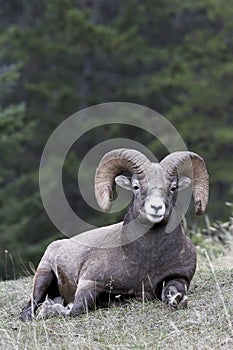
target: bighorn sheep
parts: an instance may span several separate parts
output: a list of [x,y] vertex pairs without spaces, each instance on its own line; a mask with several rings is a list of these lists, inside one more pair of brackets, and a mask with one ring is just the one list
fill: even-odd
[[[116,149],[105,154],[100,162],[96,172],[95,183],[95,193],[97,201],[103,211],[111,210],[112,192],[114,181],[120,186],[133,192],[133,198],[123,222],[91,230],[69,239],[58,240],[50,244],[40,262],[34,277],[33,291],[30,300],[20,314],[20,320],[28,320],[33,318],[38,307],[46,298],[62,297],[64,307],[73,302],[70,312],[66,311],[62,314],[78,315],[93,307],[104,299],[120,295],[131,297],[143,297],[149,299],[157,298],[174,308],[187,303],[187,298],[186,294],[195,271],[196,265],[196,254],[194,246],[186,236],[181,224],[176,219],[179,214],[175,209],[174,192],[185,187],[191,182],[197,216],[205,211],[208,199],[208,175],[204,161],[199,155],[188,151],[175,152],[167,156],[159,163],[150,162],[147,157],[138,151],[127,149]],[[173,230],[167,230],[167,225],[175,218]],[[103,248],[106,239],[113,243],[111,247]],[[121,175],[125,172],[131,173],[131,178]],[[103,246],[98,245],[102,242]]]

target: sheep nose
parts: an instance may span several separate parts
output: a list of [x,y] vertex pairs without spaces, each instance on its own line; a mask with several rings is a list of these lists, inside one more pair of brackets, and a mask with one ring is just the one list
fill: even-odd
[[145,212],[149,214],[149,215],[161,217],[165,214],[166,209],[165,204],[161,199],[162,198],[156,197],[152,197],[154,198],[149,198],[149,199],[145,204]]
[[161,205],[157,206],[155,205],[151,205],[152,210],[153,209],[157,212],[162,209],[162,206]]
[[165,211],[165,205],[160,202],[161,203],[155,203],[151,204],[151,208],[152,208],[156,216],[157,215],[164,215]]

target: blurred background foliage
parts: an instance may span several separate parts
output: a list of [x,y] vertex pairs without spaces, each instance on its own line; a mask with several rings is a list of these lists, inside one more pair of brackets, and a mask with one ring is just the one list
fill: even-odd
[[[51,133],[64,119],[81,109],[99,103],[115,101],[132,102],[150,107],[165,116],[180,133],[189,149],[202,155],[206,161],[210,175],[211,188],[208,215],[211,220],[225,220],[229,212],[224,203],[231,200],[233,189],[232,181],[233,167],[232,156],[233,124],[233,7],[228,0],[177,0],[173,1],[129,0],[52,0],[48,1],[0,0],[0,229],[0,268],[2,278],[14,277],[21,273],[23,266],[27,271],[30,260],[35,266],[49,241],[62,236],[49,220],[41,202],[38,183],[38,171],[41,155],[46,142]],[[66,160],[64,170],[64,181],[67,197],[73,209],[81,206],[87,217],[94,215],[83,203],[77,190],[76,172],[78,164],[88,151],[99,142],[115,137],[131,137],[147,146],[159,159],[165,155],[159,143],[144,132],[126,126],[103,127],[88,133],[73,147]],[[105,216],[105,223],[120,219],[120,213],[108,220]],[[100,225],[104,223],[99,215],[94,221]]]

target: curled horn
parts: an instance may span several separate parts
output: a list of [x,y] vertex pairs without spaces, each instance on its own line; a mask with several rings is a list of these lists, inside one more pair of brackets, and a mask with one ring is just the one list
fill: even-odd
[[203,159],[198,155],[192,152],[186,151],[181,152],[176,152],[172,153],[164,158],[160,163],[169,179],[176,174],[179,176],[185,176],[189,177],[192,181],[192,190],[194,198],[196,215],[200,215],[204,213],[208,202],[209,188],[209,178],[205,163]]
[[98,204],[102,210],[106,212],[111,210],[112,203],[110,202],[113,200],[112,195],[112,189],[114,182],[115,177],[125,171],[128,171],[135,174],[143,173],[146,167],[150,162],[147,157],[140,152],[135,150],[127,149],[117,149],[109,152],[104,155],[100,162],[96,171],[95,178],[95,196]]

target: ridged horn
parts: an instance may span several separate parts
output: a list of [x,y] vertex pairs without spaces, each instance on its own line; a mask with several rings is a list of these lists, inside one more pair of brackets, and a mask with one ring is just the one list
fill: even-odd
[[95,178],[95,196],[98,204],[102,210],[106,212],[111,210],[112,203],[110,202],[113,200],[112,195],[112,189],[114,182],[115,177],[125,171],[135,174],[144,173],[145,167],[151,163],[145,155],[138,151],[130,149],[122,149],[116,149],[109,152],[104,155],[100,162],[96,171]]
[[204,160],[197,154],[192,152],[186,151],[181,152],[176,152],[172,153],[164,158],[160,163],[169,179],[176,174],[179,176],[185,176],[189,177],[192,181],[192,188],[195,205],[195,209],[196,215],[200,215],[204,213],[208,202],[209,190],[209,177]]

